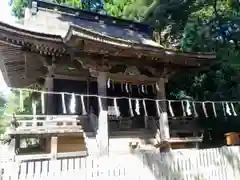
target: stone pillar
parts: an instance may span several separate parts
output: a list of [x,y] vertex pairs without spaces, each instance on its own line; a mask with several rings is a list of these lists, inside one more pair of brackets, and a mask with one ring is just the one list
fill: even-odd
[[[101,98],[101,109],[99,105],[99,109],[98,126],[97,134],[98,144],[99,142],[100,155],[108,155],[109,149],[108,129],[108,121],[107,110],[108,112],[107,103],[107,99]],[[106,86],[107,78],[107,74],[104,72],[99,72],[98,77],[98,95],[102,96],[106,96],[107,95]]]
[[[170,138],[169,126],[168,122],[167,107],[166,101],[159,101],[159,105],[161,108],[159,121],[160,131],[160,138],[162,139],[166,139]],[[165,82],[163,78],[161,78],[157,83],[159,90],[157,94],[157,99],[162,100],[162,99],[166,99],[165,90]]]

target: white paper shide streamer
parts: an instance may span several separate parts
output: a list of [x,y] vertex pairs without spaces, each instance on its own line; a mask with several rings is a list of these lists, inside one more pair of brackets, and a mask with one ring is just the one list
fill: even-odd
[[82,113],[83,115],[87,115],[87,114],[84,101],[84,98],[81,94],[81,99],[82,109]]
[[129,107],[130,115],[132,118],[134,115],[132,107],[132,103],[131,98],[128,99],[129,103]]
[[215,104],[216,103],[212,102],[212,106],[214,115],[214,117],[217,117],[216,109]]
[[139,99],[136,99],[135,111],[137,115],[140,115],[140,108]]
[[184,108],[184,103],[185,102],[181,101],[181,105],[183,113],[183,116],[186,116],[185,107]]
[[172,117],[174,117],[174,113],[172,108],[171,101],[168,101],[169,110]]
[[148,116],[146,105],[146,103],[144,99],[143,98],[143,102],[144,114],[146,116]]
[[157,91],[160,91],[160,89],[158,85],[158,83],[156,83],[156,87]]
[[45,92],[42,92],[41,95],[41,108],[42,114],[45,114]]
[[76,111],[76,98],[74,93],[72,93],[70,104],[70,110],[71,114],[74,114]]
[[235,108],[232,102],[231,105],[231,106],[233,113],[234,116],[237,116],[237,114],[235,110]]
[[208,117],[207,110],[206,109],[205,102],[203,102],[202,105],[203,111],[206,118]]
[[230,117],[232,114],[228,103],[227,102],[225,103],[226,107],[226,112]]
[[226,116],[226,112],[225,105],[222,101],[221,105],[222,103],[222,107],[223,111],[225,117]]
[[120,112],[118,107],[117,104],[117,100],[118,99],[114,98],[114,106],[117,118],[118,117],[120,116]]
[[190,104],[190,102],[188,101],[186,101],[186,112],[188,116],[192,115]]
[[111,84],[110,79],[108,79],[107,83],[107,87],[110,88]]
[[158,117],[161,117],[161,112],[159,104],[159,102],[160,101],[156,100],[156,104],[157,112]]
[[143,84],[141,87],[142,94],[143,93],[145,93],[144,86]]
[[128,86],[128,84],[126,82],[125,89],[127,93],[129,93]]
[[103,109],[103,107],[101,97],[98,97],[99,107],[100,113]]
[[66,114],[66,107],[65,98],[65,94],[63,93],[61,93],[62,105],[63,114]]

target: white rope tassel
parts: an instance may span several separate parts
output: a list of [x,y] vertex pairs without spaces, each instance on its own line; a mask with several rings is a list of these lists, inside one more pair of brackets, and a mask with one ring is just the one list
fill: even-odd
[[216,103],[212,102],[212,106],[214,115],[214,117],[217,117],[216,109],[215,104]]
[[186,111],[188,116],[191,116],[192,114],[190,105],[189,101],[186,101]]
[[224,116],[226,116],[226,110],[223,102],[222,101],[222,105]]
[[183,113],[183,116],[187,116],[186,115],[184,104],[182,100],[181,102],[182,109]]
[[143,100],[144,113],[145,116],[149,116],[148,115],[146,107],[146,103],[144,99]]
[[87,114],[84,101],[84,98],[81,94],[81,99],[82,109],[82,113],[83,115],[87,115]]
[[237,116],[237,114],[235,110],[235,108],[232,102],[231,105],[231,106],[233,113],[234,116]]
[[127,99],[129,100],[129,104],[130,116],[133,117],[134,115],[133,111],[132,106],[131,98]]
[[72,93],[70,104],[70,111],[73,115],[76,111],[76,100],[75,95],[76,94]]
[[45,94],[43,91],[41,94],[41,108],[42,114],[45,114]]
[[140,108],[139,99],[136,99],[135,111],[137,115],[140,115]]
[[160,101],[156,100],[156,104],[157,112],[158,117],[161,117],[161,113],[160,109],[159,102]]
[[20,105],[19,103],[20,107],[20,111],[23,112],[24,110],[24,106],[23,93],[21,89],[19,92],[19,99]]
[[192,103],[194,114],[195,117],[198,117],[198,114],[196,110],[196,106],[194,102],[192,102]]
[[65,95],[66,94],[62,93],[61,92],[62,102],[63,113],[66,114],[66,108],[65,99]]
[[118,99],[114,98],[114,105],[116,116],[119,117],[120,115],[119,109],[117,105],[117,100]]
[[205,102],[203,102],[202,105],[203,111],[206,118],[208,118],[207,110],[206,109]]
[[232,114],[230,108],[227,102],[225,103],[226,105],[226,112],[230,117]]
[[123,83],[121,83],[121,91],[124,92]]
[[107,87],[110,88],[111,86],[111,82],[109,78],[107,82]]
[[174,117],[175,116],[172,108],[171,101],[168,101],[169,110],[172,117]]

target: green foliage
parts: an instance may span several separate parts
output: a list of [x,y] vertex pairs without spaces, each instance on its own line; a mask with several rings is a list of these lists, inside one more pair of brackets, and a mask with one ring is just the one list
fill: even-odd
[[104,8],[108,14],[112,16],[121,18],[125,19],[136,20],[136,21],[140,20],[143,14],[151,3],[152,3],[152,0],[104,0]]
[[28,4],[28,0],[14,0],[10,3],[12,3],[12,9],[13,15],[14,15],[18,18],[20,18],[24,17],[25,11],[25,6],[26,8]]
[[[103,5],[101,1],[102,0],[46,0],[46,1],[58,4],[81,9],[90,11],[95,12],[101,12],[102,14],[103,9]],[[15,15],[19,19],[24,17],[25,9],[26,8],[28,4],[28,0],[11,0],[10,3],[12,5],[12,9],[13,15]]]

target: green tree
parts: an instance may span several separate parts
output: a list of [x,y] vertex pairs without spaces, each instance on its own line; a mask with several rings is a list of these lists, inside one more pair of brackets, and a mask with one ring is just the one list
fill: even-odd
[[[58,4],[81,9],[96,12],[101,12],[102,14],[103,8],[103,3],[100,1],[102,0],[46,0],[46,1]],[[24,17],[25,9],[26,8],[28,4],[28,0],[11,0],[10,3],[11,6],[12,4],[12,9],[13,15],[15,15],[19,19]]]

